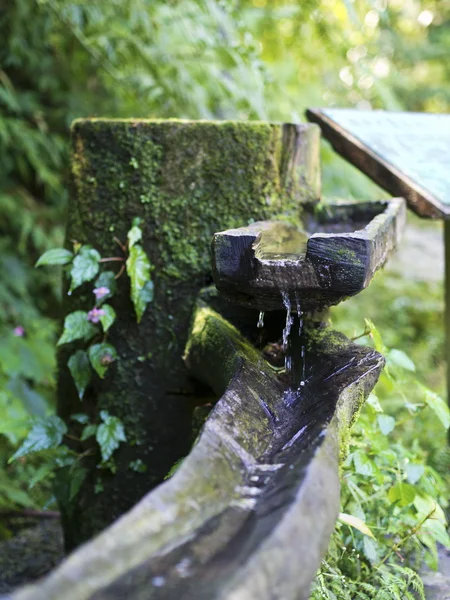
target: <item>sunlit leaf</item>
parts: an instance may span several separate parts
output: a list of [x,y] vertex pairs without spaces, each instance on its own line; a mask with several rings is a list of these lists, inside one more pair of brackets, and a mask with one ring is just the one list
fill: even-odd
[[415,372],[415,367],[414,362],[410,359],[406,353],[401,350],[393,348],[395,349],[390,350],[387,357],[388,363],[409,371],[411,372]]
[[374,343],[375,349],[379,352],[383,354],[385,353],[386,349],[382,340],[380,333],[371,320],[366,318],[365,321],[366,328],[370,330],[370,335]]
[[136,243],[142,239],[142,231],[140,227],[136,225],[134,225],[129,231],[127,236],[128,240],[129,248],[132,248]]
[[378,398],[374,393],[371,393],[368,398],[367,397],[366,403],[370,405],[376,413],[383,413],[383,408],[382,408]]
[[147,304],[153,300],[153,285],[150,279],[150,264],[147,255],[141,246],[138,244],[131,247],[129,256],[126,263],[126,267],[131,283],[131,298],[133,302],[138,322],[139,323],[146,308]]
[[63,333],[57,343],[57,346],[81,339],[88,340],[96,334],[98,330],[89,322],[87,312],[83,311],[75,311],[66,316],[64,323]]
[[100,415],[103,422],[97,427],[96,439],[100,446],[103,461],[107,461],[112,455],[115,450],[119,447],[120,443],[126,441],[126,437],[124,427],[122,422],[119,418],[109,415],[107,411],[101,411]]
[[405,470],[407,475],[407,479],[409,483],[413,485],[417,483],[423,475],[425,471],[425,467],[423,464],[407,463]]
[[374,536],[370,529],[366,524],[366,523],[359,518],[349,514],[344,513],[340,513],[338,519],[340,522],[350,526],[356,529],[362,533],[373,538]]
[[409,506],[414,500],[416,496],[416,491],[415,487],[407,483],[400,482],[395,485],[389,489],[388,494],[389,501],[393,503],[398,503],[399,506],[404,507]]
[[377,543],[375,539],[371,539],[367,537],[363,537],[363,550],[364,554],[369,561],[373,564],[379,561],[379,551]]
[[447,402],[443,400],[440,396],[421,384],[420,385],[421,390],[422,388],[424,398],[427,405],[433,411],[444,427],[445,429],[449,429],[450,425],[450,411]]
[[36,263],[36,267],[47,265],[63,265],[67,264],[71,262],[74,254],[70,251],[62,248],[58,248],[56,249],[52,249],[47,251],[40,257]]
[[396,422],[395,419],[391,416],[383,414],[377,414],[377,420],[380,431],[385,435],[387,435],[392,432],[395,427]]
[[371,459],[367,456],[368,455],[358,451],[353,454],[353,460],[356,472],[361,475],[369,476],[373,474],[374,470],[373,463]]
[[92,377],[92,373],[89,358],[86,352],[82,350],[78,350],[70,357],[67,364],[78,392],[79,398],[82,399],[85,391]]

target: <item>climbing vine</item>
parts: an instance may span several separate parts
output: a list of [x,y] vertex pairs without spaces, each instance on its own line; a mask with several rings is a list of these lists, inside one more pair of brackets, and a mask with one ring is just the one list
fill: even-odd
[[[64,265],[69,277],[69,295],[86,282],[92,286],[92,307],[89,311],[76,310],[66,315],[62,333],[56,345],[74,344],[76,348],[69,358],[67,363],[81,402],[87,388],[95,374],[102,379],[106,377],[109,366],[118,359],[117,350],[108,340],[108,335],[117,317],[115,309],[109,302],[115,295],[117,279],[126,271],[130,281],[130,293],[138,324],[148,305],[153,299],[153,283],[151,279],[151,264],[141,244],[142,238],[141,219],[135,218],[124,245],[116,239],[124,256],[102,258],[97,250],[90,246],[74,242],[73,251],[62,248],[48,250],[37,260],[36,267]],[[10,462],[41,450],[58,450],[57,466],[76,466],[82,456],[73,452],[63,443],[65,437],[72,438],[64,421],[57,414],[35,419],[27,436],[11,458]],[[127,440],[124,425],[120,419],[104,410],[99,413],[100,423],[91,423],[88,416],[83,413],[72,415],[72,419],[83,425],[80,437],[74,440],[82,442],[95,435],[101,454],[100,467],[105,467],[114,472],[115,466],[112,456],[121,443]],[[115,262],[123,263],[117,274],[110,270],[102,270],[103,266]],[[50,473],[51,469],[44,469],[43,477]]]

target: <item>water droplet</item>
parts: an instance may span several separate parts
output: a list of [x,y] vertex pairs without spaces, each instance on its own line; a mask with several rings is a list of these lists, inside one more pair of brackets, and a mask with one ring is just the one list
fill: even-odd
[[175,567],[175,569],[177,573],[181,578],[185,578],[190,576],[191,559],[187,558],[183,558]]
[[257,328],[263,328],[264,326],[264,313],[262,310],[259,314],[259,318],[257,324]]

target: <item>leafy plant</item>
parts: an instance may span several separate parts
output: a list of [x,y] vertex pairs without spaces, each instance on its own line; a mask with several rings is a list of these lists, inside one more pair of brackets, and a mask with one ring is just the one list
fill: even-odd
[[97,278],[95,282],[93,292],[95,299],[94,306],[88,312],[79,310],[70,313],[65,317],[63,331],[56,345],[85,342],[84,348],[76,350],[70,357],[67,363],[81,400],[90,382],[94,370],[101,379],[105,377],[109,365],[116,361],[118,357],[116,350],[107,340],[109,331],[116,319],[116,312],[110,304],[106,304],[105,300],[113,297],[116,289],[116,280],[123,274],[123,267],[116,276],[110,271],[100,271],[101,265],[114,261],[124,261],[131,285],[131,297],[139,323],[147,306],[153,299],[153,283],[150,277],[151,265],[142,245],[138,243],[142,240],[142,231],[140,225],[140,218],[135,218],[128,234],[128,244],[120,246],[129,257],[111,257],[103,259],[98,251],[86,245],[74,244],[74,253],[61,249],[51,249],[38,259],[36,267],[64,264],[69,271],[70,284],[69,295],[80,286]]
[[[401,350],[386,348],[379,332],[370,320],[366,320],[365,336],[369,336],[375,348],[387,356],[387,366],[375,391],[369,398],[353,430],[349,453],[342,469],[341,515],[327,555],[317,576],[311,598],[317,600],[322,598],[349,600],[359,598],[374,600],[393,598],[404,599],[425,598],[421,579],[415,570],[425,562],[432,568],[437,568],[437,543],[450,547],[445,514],[449,489],[448,474],[441,475],[428,462],[428,454],[417,437],[412,443],[405,442],[404,430],[420,421],[425,413],[430,412],[435,416],[443,431],[448,430],[450,413],[446,402],[417,379],[414,362]],[[399,396],[401,401],[394,410],[377,396],[388,385],[391,394]],[[411,393],[415,389],[422,402],[411,403]]]

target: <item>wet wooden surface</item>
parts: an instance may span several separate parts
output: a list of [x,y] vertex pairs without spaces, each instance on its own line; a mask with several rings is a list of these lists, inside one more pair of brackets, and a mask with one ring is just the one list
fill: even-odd
[[11,596],[15,600],[109,600],[119,599],[148,600],[307,600],[311,583],[327,547],[339,509],[339,438],[346,435],[353,416],[375,384],[383,365],[383,358],[373,350],[351,343],[342,335],[319,327],[306,338],[306,385],[286,396],[283,383],[257,350],[225,319],[200,301],[193,324],[185,358],[190,373],[212,388],[221,398],[207,420],[198,441],[173,477],[145,497],[130,512],[93,540],[71,555],[63,564],[40,583],[20,590]]
[[361,214],[361,204],[355,203],[322,205],[320,223],[317,219],[309,236],[289,224],[275,221],[258,222],[245,227],[223,231],[214,235],[212,244],[214,281],[219,292],[233,302],[266,311],[284,308],[288,304],[301,306],[301,310],[310,312],[324,309],[362,291],[370,282],[377,270],[382,267],[391,253],[398,246],[405,220],[405,204],[402,197],[384,202],[364,203],[366,214]]
[[320,125],[323,135],[332,145],[335,150],[379,185],[394,195],[404,196],[407,200],[410,208],[422,217],[433,218],[450,218],[450,188],[449,165],[450,141],[450,115],[421,113],[412,113],[380,111],[361,111],[353,109],[320,109],[307,110],[308,119]]

